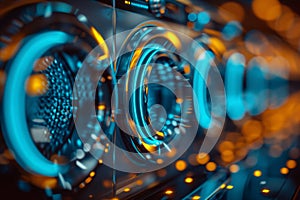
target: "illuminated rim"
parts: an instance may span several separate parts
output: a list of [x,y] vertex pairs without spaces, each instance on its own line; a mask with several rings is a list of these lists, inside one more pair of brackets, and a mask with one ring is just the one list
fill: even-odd
[[[150,153],[154,155],[160,154],[155,158],[163,158],[165,162],[161,163],[153,163],[148,160],[141,160],[139,164],[133,163],[127,159],[129,155],[135,156],[139,153],[130,152],[120,148],[108,140],[109,145],[114,150],[104,153],[101,158],[104,164],[112,168],[122,171],[133,173],[139,173],[148,172],[160,169],[168,165],[177,159],[182,155],[192,142],[197,132],[197,125],[199,121],[195,118],[192,123],[197,123],[191,128],[194,130],[185,135],[186,137],[181,140],[176,155],[171,158],[164,156],[168,151],[164,147],[162,152],[162,154],[156,151]],[[213,111],[219,111],[213,113],[211,126],[207,131],[206,136],[202,145],[200,151],[205,152],[209,152],[216,143],[222,131],[225,119],[225,108],[224,89],[223,82],[218,70],[212,67],[209,71],[209,74],[214,81],[213,87],[209,87],[208,90],[213,98],[211,99]],[[105,44],[111,49],[114,38],[111,37],[94,49],[85,60],[82,67],[77,74],[74,86],[73,99],[79,99],[83,98],[77,90],[80,86],[76,80],[83,76],[94,76],[101,77],[104,72],[113,60],[110,56],[105,59],[100,59],[93,55],[97,55],[103,58],[103,52],[101,50]],[[87,128],[86,124],[90,123],[96,125],[89,131],[92,131],[101,137],[106,137],[95,117],[94,98],[91,99],[86,99],[82,106],[78,107],[77,112],[82,113],[76,117],[75,125],[79,135],[84,143],[90,143],[91,146],[100,145],[97,141],[91,141],[81,137],[82,133],[84,137],[87,132]],[[127,103],[124,99],[125,95],[116,95],[116,93],[122,91],[122,84],[125,84],[127,79],[130,77],[134,77],[134,74],[129,76],[127,74],[118,80],[117,89],[114,90],[112,100],[112,106],[116,102],[123,103],[124,109],[128,109]],[[194,52],[189,45],[180,46],[180,52],[176,52],[176,54],[191,62],[192,66],[198,66],[192,52]],[[132,34],[144,26],[138,26],[136,29],[118,33],[115,37],[124,41],[124,38],[128,39]],[[200,44],[189,37],[172,30],[170,33],[175,33],[184,41],[190,41],[192,45],[199,48],[203,48]],[[116,49],[122,49],[117,56],[120,56],[137,49],[128,49],[117,46]],[[92,82],[93,86],[92,88],[94,97],[98,80]],[[98,159],[100,159],[94,149],[89,152]],[[92,58],[96,59],[97,65],[95,66],[91,66]],[[206,77],[200,69],[195,68],[202,77]],[[119,108],[115,107],[113,110],[114,115],[119,112]],[[150,22],[142,24],[148,26],[153,26],[154,22]],[[95,75],[93,74],[96,68],[99,74]],[[155,27],[154,29],[162,30],[162,27]],[[196,96],[194,92],[192,92],[191,96]],[[146,158],[148,153],[143,153]],[[198,104],[193,105],[197,108]],[[138,88],[130,88],[134,90]],[[174,143],[173,139],[169,144],[173,142]],[[179,73],[175,71],[174,73]]]
[[[40,57],[50,48],[54,46],[66,43],[72,39],[67,34],[59,31],[50,31],[28,38],[28,39],[18,52],[11,64],[7,78],[4,92],[3,103],[3,112],[5,123],[5,130],[3,134],[8,145],[14,154],[16,160],[28,171],[37,174],[48,176],[56,176],[60,173],[63,173],[67,171],[67,166],[54,163],[45,158],[37,148],[31,138],[26,121],[25,112],[25,90],[24,88],[26,79],[30,74],[33,68],[35,59],[36,57]],[[46,40],[48,42],[40,42]]]

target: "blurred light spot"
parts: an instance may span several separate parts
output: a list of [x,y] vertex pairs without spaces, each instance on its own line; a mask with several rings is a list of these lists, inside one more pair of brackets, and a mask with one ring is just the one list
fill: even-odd
[[230,190],[234,188],[234,186],[233,185],[229,185],[225,188],[229,190]]
[[130,192],[131,189],[127,187],[126,189],[125,187],[123,191],[126,192]]
[[240,169],[238,165],[236,164],[232,164],[229,168],[230,172],[233,173],[237,173],[239,170]]
[[210,162],[206,164],[206,169],[209,171],[215,171],[217,167],[216,163],[212,162]]
[[204,152],[200,153],[196,156],[196,158],[197,162],[202,165],[206,164],[209,160],[210,158],[210,156],[206,153],[202,153]]
[[29,184],[26,182],[22,180],[19,180],[18,182],[18,186],[20,190],[27,192],[28,192],[32,189],[31,188],[30,184]]
[[34,66],[34,71],[36,71],[37,72],[46,70],[49,66],[53,64],[54,60],[55,59],[51,56],[46,56],[41,58],[40,58],[35,61]]
[[57,187],[58,182],[56,178],[40,176],[38,175],[31,174],[29,177],[31,183],[33,183],[33,184],[45,189],[48,188],[48,189],[52,189],[56,187]]
[[261,177],[262,176],[262,172],[259,170],[255,170],[253,174],[255,177]]
[[105,188],[108,188],[112,187],[112,181],[108,180],[104,180],[102,183]]
[[91,179],[93,178],[89,177],[85,179],[85,183],[87,184],[91,182],[93,180]]
[[210,22],[210,16],[208,12],[203,11],[199,13],[198,16],[198,22],[203,25],[204,25]]
[[168,158],[169,156],[170,158],[175,156],[177,152],[176,148],[172,148],[170,152],[169,150],[166,154]]
[[252,4],[252,8],[255,15],[259,18],[267,21],[274,20],[280,16],[281,14],[281,5],[279,1],[277,0],[253,0]]
[[270,46],[267,37],[261,32],[257,30],[252,30],[248,32],[247,33],[245,37],[245,45],[248,51],[256,55],[270,55]]
[[197,162],[197,155],[199,154],[190,154],[188,158],[188,162],[193,166],[196,166],[200,164]]
[[261,185],[265,185],[266,183],[266,181],[261,181],[260,183]]
[[101,104],[99,105],[98,106],[98,110],[105,110],[106,106],[103,104],[104,105]]
[[295,19],[292,25],[293,26],[289,26],[291,27],[287,30],[286,35],[287,38],[290,39],[300,38],[300,17],[299,17]]
[[238,53],[233,53],[229,58],[227,61],[226,65],[225,80],[225,88],[227,99],[227,112],[229,117],[233,120],[238,120],[242,118],[245,114],[245,107],[243,97],[243,81],[245,62],[245,58],[242,54]]
[[85,187],[85,184],[84,183],[80,183],[79,185],[79,189],[80,187],[81,189]]
[[189,13],[188,16],[188,20],[193,22],[197,20],[197,14],[195,13]]
[[264,194],[269,194],[270,192],[270,190],[265,188],[260,191]]
[[233,20],[240,21],[240,22],[243,21],[245,13],[244,8],[239,3],[235,2],[227,2],[223,4],[219,7],[218,13],[222,18],[223,19],[228,22]]
[[162,164],[164,162],[162,158],[161,160],[160,158],[156,160],[157,164]]
[[19,48],[19,43],[15,42],[13,43],[12,43],[8,45],[3,48],[0,49],[0,61],[4,61],[4,62],[9,60],[9,59],[13,57]]
[[224,183],[219,187],[222,189],[224,189],[226,186],[226,184]]
[[26,91],[28,95],[33,96],[38,96],[43,94],[46,93],[46,92],[48,88],[48,82],[47,77],[43,74],[33,74],[27,79],[26,86]]
[[178,160],[175,164],[175,166],[178,171],[181,171],[185,170],[187,166],[186,162],[182,160]]
[[297,164],[298,163],[294,160],[289,160],[286,162],[286,166],[290,169],[292,169],[296,168]]
[[165,193],[165,194],[169,195],[173,194],[173,191],[169,189],[170,190],[166,190]]
[[295,17],[295,14],[293,12],[290,8],[286,6],[282,6],[282,13],[278,19],[276,21],[272,22],[270,26],[277,31],[281,32],[286,31],[293,25]]
[[284,167],[280,169],[280,173],[285,175],[289,173],[289,169],[285,167]]
[[141,180],[137,180],[136,183],[138,185],[142,185],[143,183],[143,181]]
[[226,50],[226,48],[223,42],[219,39],[215,37],[210,37],[208,43],[209,46],[215,54],[219,55],[224,53]]
[[81,14],[80,13],[77,17],[78,20],[82,22],[87,22],[87,17],[85,15]]
[[94,177],[95,176],[95,172],[93,171],[91,172],[90,173],[90,177]]
[[229,150],[224,150],[226,151],[221,152],[221,157],[223,161],[228,162],[228,163],[233,161],[235,157],[233,151]]
[[193,182],[193,178],[189,177],[185,178],[184,182],[185,180],[185,183],[192,183]]
[[234,145],[233,142],[229,141],[225,141],[227,140],[223,141],[220,143],[218,147],[219,151],[219,152],[223,152],[227,150],[233,150],[234,149]]
[[242,27],[240,23],[236,21],[231,21],[227,23],[224,27],[222,31],[222,36],[225,40],[229,40],[228,41],[233,39],[238,36],[242,33]]
[[260,138],[262,134],[262,125],[260,121],[250,119],[243,124],[242,129],[242,133],[247,141],[252,142]]
[[192,197],[192,200],[199,200],[201,197],[197,195],[196,195]]
[[184,69],[184,73],[188,75],[188,73],[189,75],[191,71],[190,67],[191,66],[187,64],[182,68]]

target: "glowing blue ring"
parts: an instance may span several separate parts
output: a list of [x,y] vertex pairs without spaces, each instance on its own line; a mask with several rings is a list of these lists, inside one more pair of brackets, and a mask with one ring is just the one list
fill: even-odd
[[28,128],[26,121],[25,102],[25,87],[26,78],[31,74],[34,64],[35,59],[40,57],[50,48],[54,46],[66,43],[71,38],[67,34],[59,31],[52,31],[44,33],[29,38],[19,51],[10,66],[5,88],[3,100],[3,111],[5,130],[3,134],[6,142],[9,148],[14,154],[16,160],[27,172],[48,176],[56,176],[60,173],[63,173],[67,171],[67,165],[60,165],[52,162],[42,155],[32,140]]
[[[194,76],[193,84],[196,89],[198,90],[194,90],[196,96],[198,100],[198,104],[199,110],[200,111],[196,110],[200,125],[204,128],[208,129],[211,125],[211,120],[212,122],[210,111],[209,111],[207,99],[206,94],[207,94],[206,87],[206,83],[208,76],[209,70],[211,66],[211,62],[213,61],[214,57],[213,53],[210,51],[205,51],[202,58],[197,61],[196,68],[197,68],[199,73],[195,73]],[[203,74],[203,78],[202,76],[201,74]]]
[[[153,145],[160,145],[161,142],[160,142],[154,138],[151,134],[151,132],[149,129],[148,125],[143,121],[143,125],[145,128],[147,132],[147,136],[143,134],[143,132],[138,125],[137,128],[139,129],[138,131],[142,136],[143,140],[148,144]],[[139,67],[144,60],[147,59],[147,62],[143,65],[145,66],[149,66],[152,57],[156,55],[159,50],[154,50],[153,52],[153,48],[147,48],[143,51],[145,51],[141,57],[138,63],[137,69],[139,70]],[[139,88],[139,99],[141,102],[143,97],[142,94],[142,88]],[[144,66],[141,77],[143,78],[145,75],[147,70]],[[135,107],[134,108],[134,112],[135,116],[138,116],[138,113]],[[134,88],[136,88],[136,85],[141,85],[143,84],[138,84],[136,81],[134,84]],[[141,110],[142,110],[142,106],[143,105],[139,104]],[[133,98],[135,98],[135,93],[133,93]],[[150,137],[151,139],[147,138]]]
[[243,118],[245,114],[246,111],[244,103],[243,92],[243,82],[245,63],[245,59],[243,55],[239,53],[233,53],[229,58],[226,64],[225,81],[225,86],[227,101],[227,112],[229,117],[233,120],[239,120]]

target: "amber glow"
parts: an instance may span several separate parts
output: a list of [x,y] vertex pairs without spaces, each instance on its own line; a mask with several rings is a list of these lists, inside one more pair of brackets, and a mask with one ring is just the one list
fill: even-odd
[[286,174],[290,173],[289,172],[289,169],[285,167],[284,167],[280,169],[280,173],[285,175]]
[[99,32],[93,27],[91,27],[91,31],[98,43],[103,50],[103,52],[104,54],[97,59],[99,60],[103,60],[107,58],[108,58],[109,53],[108,48],[103,38]]
[[210,162],[206,164],[206,169],[209,171],[215,171],[217,167],[216,163],[212,162]]
[[129,188],[124,188],[124,190],[122,191],[126,192],[130,192],[131,189]]
[[197,195],[196,195],[192,197],[192,200],[199,200],[201,197]]
[[162,164],[164,162],[163,159],[158,159],[156,160],[157,164]]
[[206,164],[210,159],[210,156],[206,153],[199,153],[196,157],[197,162],[202,165]]
[[99,105],[98,106],[98,110],[105,110],[106,106],[101,104]]
[[230,185],[229,185],[225,188],[229,190],[230,190],[234,188],[234,186]]
[[239,167],[237,164],[232,164],[229,168],[230,172],[234,173],[238,172],[240,168]]
[[187,166],[186,162],[182,160],[178,160],[175,164],[175,166],[178,171],[181,171],[185,170]]
[[282,6],[282,12],[279,18],[275,21],[270,22],[269,25],[274,29],[277,31],[286,31],[293,25],[295,17],[295,15],[291,10],[290,8],[286,6]]
[[165,194],[169,195],[173,194],[173,191],[171,190],[167,190],[166,189]]
[[262,189],[262,193],[266,194],[270,193],[270,190],[268,189]]
[[31,175],[27,178],[29,178],[29,181],[35,185],[36,185],[42,188],[49,188],[51,189],[57,187],[57,179],[55,178],[45,177],[37,175]]
[[91,182],[93,180],[91,179],[93,178],[89,177],[85,179],[85,183],[87,184]]
[[0,49],[0,61],[6,61],[13,57],[18,49],[19,49],[19,44],[18,42],[14,42],[9,45],[5,46],[5,47]]
[[255,177],[259,177],[262,176],[262,172],[259,170],[255,170],[253,174]]
[[90,177],[94,177],[95,176],[95,172],[93,171],[91,172],[90,173]]
[[38,96],[43,94],[46,93],[48,86],[48,82],[47,77],[43,74],[33,74],[35,75],[31,75],[27,80],[26,85],[26,91],[28,95],[33,96]]
[[189,177],[188,177],[186,178],[185,179],[185,183],[192,183],[193,182],[193,178]]
[[260,138],[262,134],[262,126],[261,122],[260,122],[256,120],[249,120],[245,122],[242,127],[242,132],[245,137],[245,138],[248,142],[252,142]]
[[233,151],[229,150],[224,150],[226,151],[222,151],[221,154],[221,159],[226,162],[232,162],[234,160],[235,156]]
[[290,169],[292,169],[296,168],[297,164],[295,160],[289,160],[286,162],[286,166]]
[[219,7],[219,8],[218,12],[221,17],[226,21],[234,21],[232,20],[241,21],[239,22],[243,21],[245,12],[243,7],[238,3],[234,2],[227,2],[223,4]]
[[255,15],[259,18],[267,21],[274,20],[280,16],[281,14],[281,5],[279,1],[277,0],[254,0],[252,3],[252,8]]
[[209,40],[209,45],[211,49],[212,49],[214,53],[218,55],[223,54],[226,50],[226,48],[222,41],[220,39],[213,37],[212,36]]
[[165,34],[165,35],[173,44],[176,48],[177,49],[181,49],[181,42],[177,36],[173,33],[169,31],[168,30]]

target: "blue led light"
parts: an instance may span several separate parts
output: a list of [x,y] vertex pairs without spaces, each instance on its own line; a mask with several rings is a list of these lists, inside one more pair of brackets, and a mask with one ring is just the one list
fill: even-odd
[[242,33],[242,27],[240,23],[236,21],[230,21],[232,22],[228,22],[224,27],[222,31],[222,37],[226,40],[231,40],[238,36]]
[[198,73],[195,73],[194,78],[194,84],[193,82],[194,87],[194,91],[198,101],[199,110],[200,111],[196,110],[198,118],[200,125],[204,128],[209,128],[211,123],[211,119],[210,112],[208,107],[206,87],[206,81],[212,60],[214,59],[214,54],[210,51],[205,51],[201,57],[198,61],[196,67]]
[[16,160],[23,168],[32,173],[48,176],[56,176],[60,173],[64,173],[67,169],[67,166],[54,163],[44,157],[36,147],[30,135],[26,121],[25,108],[25,90],[24,86],[27,78],[31,73],[35,60],[40,57],[50,48],[57,45],[66,43],[70,39],[67,34],[59,31],[51,31],[32,36],[26,40],[14,59],[11,64],[7,78],[3,100],[3,110],[5,125],[5,130],[3,134],[7,144],[10,149],[14,154]]
[[199,13],[198,16],[198,22],[203,25],[208,24],[210,21],[210,14],[207,12],[203,11]]
[[188,20],[193,22],[197,20],[197,14],[195,13],[189,13],[188,16]]
[[131,2],[131,4],[132,6],[144,9],[148,10],[146,9],[150,8],[146,5],[140,4],[133,2]]
[[242,119],[245,114],[246,110],[245,109],[243,97],[243,79],[245,63],[245,59],[243,55],[239,53],[233,53],[229,58],[226,65],[225,81],[225,85],[227,104],[227,111],[228,115],[231,119],[236,120]]

